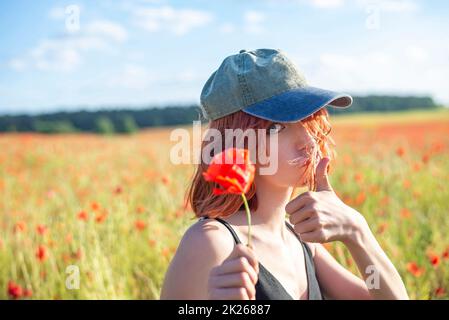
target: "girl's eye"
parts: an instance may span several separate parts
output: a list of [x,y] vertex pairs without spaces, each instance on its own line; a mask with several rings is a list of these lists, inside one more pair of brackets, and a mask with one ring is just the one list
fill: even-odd
[[[283,124],[279,123],[274,123],[270,125],[268,129],[269,131],[269,133],[278,133],[286,127]],[[271,131],[273,130],[274,132]]]

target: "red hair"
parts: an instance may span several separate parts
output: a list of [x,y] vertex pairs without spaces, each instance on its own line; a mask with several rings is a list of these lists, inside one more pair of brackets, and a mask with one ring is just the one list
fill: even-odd
[[[244,210],[242,196],[233,194],[213,195],[212,189],[217,186],[210,182],[206,182],[201,174],[207,170],[208,165],[201,160],[200,164],[196,168],[189,187],[186,193],[186,200],[190,205],[195,214],[192,219],[204,216],[212,218],[229,216],[240,210]],[[301,121],[309,133],[315,140],[323,157],[328,157],[332,160],[336,155],[334,148],[335,144],[330,134],[332,128],[329,122],[329,115],[326,108],[322,108]],[[225,129],[241,129],[244,131],[248,129],[267,129],[273,122],[250,115],[242,111],[237,112],[209,122],[208,128],[220,131],[224,143]],[[256,185],[253,183],[246,195],[251,212],[257,210],[257,206]],[[313,179],[307,179],[309,190],[314,190]],[[201,153],[205,146],[210,142],[202,140],[201,149]],[[307,170],[309,175],[314,174],[311,170]]]

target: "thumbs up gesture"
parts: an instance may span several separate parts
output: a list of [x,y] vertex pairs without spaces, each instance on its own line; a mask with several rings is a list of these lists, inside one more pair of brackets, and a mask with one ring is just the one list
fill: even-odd
[[330,183],[327,170],[330,159],[325,157],[320,160],[316,168],[315,181],[316,191],[309,191],[301,194],[292,200],[286,205],[285,210],[289,217],[289,221],[293,224],[295,232],[299,234],[302,240],[307,242],[324,243],[334,241],[340,241],[344,242],[354,240],[366,224],[364,217],[358,212],[341,201],[335,193]]

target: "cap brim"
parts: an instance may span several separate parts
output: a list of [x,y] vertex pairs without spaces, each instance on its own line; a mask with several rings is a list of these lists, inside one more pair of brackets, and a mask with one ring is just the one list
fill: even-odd
[[327,105],[338,108],[347,108],[352,104],[353,100],[349,94],[333,92],[333,91],[307,86],[286,91],[277,95],[243,108],[242,111],[257,117],[276,122],[296,122],[306,118]]

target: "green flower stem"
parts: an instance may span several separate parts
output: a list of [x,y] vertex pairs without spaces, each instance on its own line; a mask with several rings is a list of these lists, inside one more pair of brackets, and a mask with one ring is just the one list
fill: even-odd
[[241,193],[242,196],[246,211],[248,223],[248,241],[247,246],[250,247],[251,247],[251,216],[250,211],[246,197],[244,193]]

